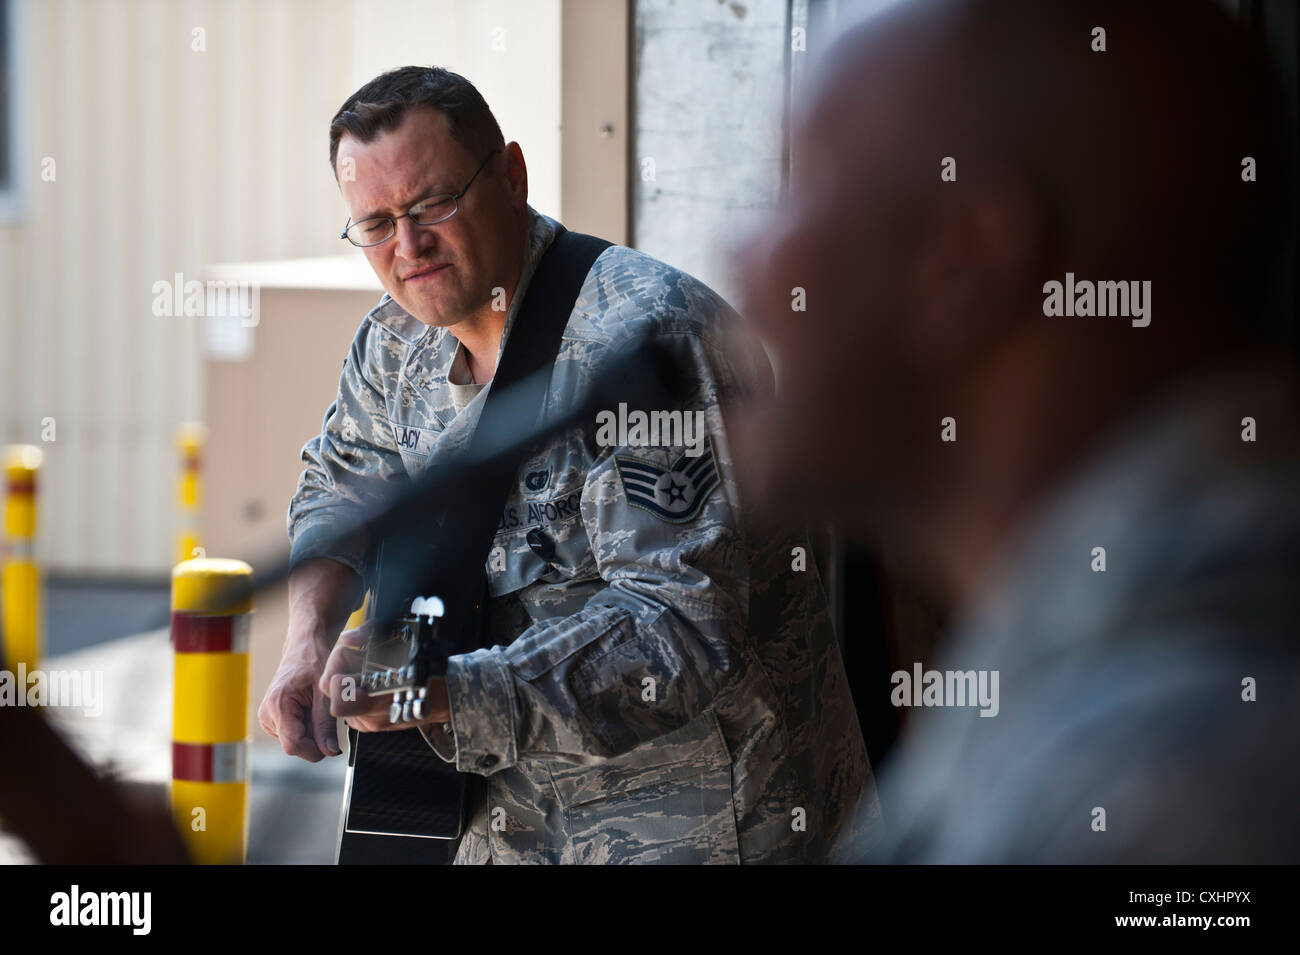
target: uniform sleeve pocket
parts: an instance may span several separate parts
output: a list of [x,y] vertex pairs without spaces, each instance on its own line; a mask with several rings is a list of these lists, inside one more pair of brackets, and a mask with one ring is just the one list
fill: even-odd
[[623,863],[696,864],[739,863],[739,851],[732,797],[731,759],[711,708],[682,728],[603,763],[552,773],[558,801],[565,810],[573,862],[596,864]]

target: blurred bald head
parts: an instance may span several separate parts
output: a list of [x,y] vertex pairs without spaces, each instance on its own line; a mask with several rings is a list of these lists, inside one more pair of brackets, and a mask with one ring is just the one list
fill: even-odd
[[[756,413],[739,436],[759,497],[812,501],[864,531],[961,522],[947,510],[979,499],[1004,512],[1015,511],[1147,391],[1186,368],[1266,338],[1273,313],[1266,308],[1291,211],[1284,117],[1262,56],[1215,3],[1192,0],[921,2],[904,3],[842,34],[827,55],[792,135],[796,174],[789,203],[741,252],[746,312],[773,352],[782,386],[780,400]],[[1064,282],[1067,271],[1083,281],[1150,282],[1150,325],[1137,327],[1121,317],[1045,317],[1045,282]],[[957,421],[957,443],[940,442],[940,420]],[[791,311],[793,288],[803,288],[807,312]],[[1256,181],[1243,181],[1244,158],[1254,160]]]
[[[1181,0],[1056,0],[952,0],[901,4],[890,14],[847,31],[830,50],[801,136],[831,143],[854,169],[840,171],[841,196],[866,213],[873,197],[861,188],[864,173],[880,161],[894,192],[895,208],[918,230],[952,210],[954,194],[992,196],[999,187],[1023,188],[1040,218],[1031,239],[1050,265],[1145,271],[1147,278],[1176,278],[1203,293],[1229,294],[1234,304],[1266,256],[1242,253],[1273,249],[1288,212],[1277,200],[1282,176],[1284,118],[1263,58],[1218,3]],[[1266,172],[1254,183],[1242,183],[1242,159],[1254,157]],[[957,180],[940,189],[939,158],[956,159]],[[880,122],[854,122],[865,113]]]

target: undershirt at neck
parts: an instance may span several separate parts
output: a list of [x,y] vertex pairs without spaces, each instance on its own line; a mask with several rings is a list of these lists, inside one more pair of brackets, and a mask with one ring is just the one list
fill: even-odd
[[474,383],[463,344],[458,343],[451,367],[448,373],[448,383],[456,413],[460,413],[487,384]]

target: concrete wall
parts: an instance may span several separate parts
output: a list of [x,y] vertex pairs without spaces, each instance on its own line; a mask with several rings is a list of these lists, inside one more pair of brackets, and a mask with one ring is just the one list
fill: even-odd
[[637,248],[693,274],[735,304],[737,291],[726,271],[727,246],[754,217],[777,202],[783,182],[782,134],[789,32],[789,0],[754,0],[724,3],[713,0],[636,0],[633,33],[634,116],[632,237]]

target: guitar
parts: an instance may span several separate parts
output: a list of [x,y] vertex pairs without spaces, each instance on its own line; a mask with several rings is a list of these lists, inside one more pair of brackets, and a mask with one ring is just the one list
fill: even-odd
[[[349,758],[337,858],[338,864],[447,864],[462,830],[468,778],[436,754],[418,728],[361,733],[349,728]],[[379,624],[372,608],[369,618],[373,628],[364,648],[360,686],[370,696],[391,696],[389,719],[392,724],[424,719],[428,680],[446,673],[447,658],[464,650],[467,642],[477,645],[476,626],[466,640],[452,640],[445,627],[446,607],[439,596],[404,596],[394,599],[407,610],[387,627]],[[371,607],[385,605],[377,589],[384,584],[382,541],[374,559],[375,598]],[[469,620],[476,624],[480,605],[475,602]]]

